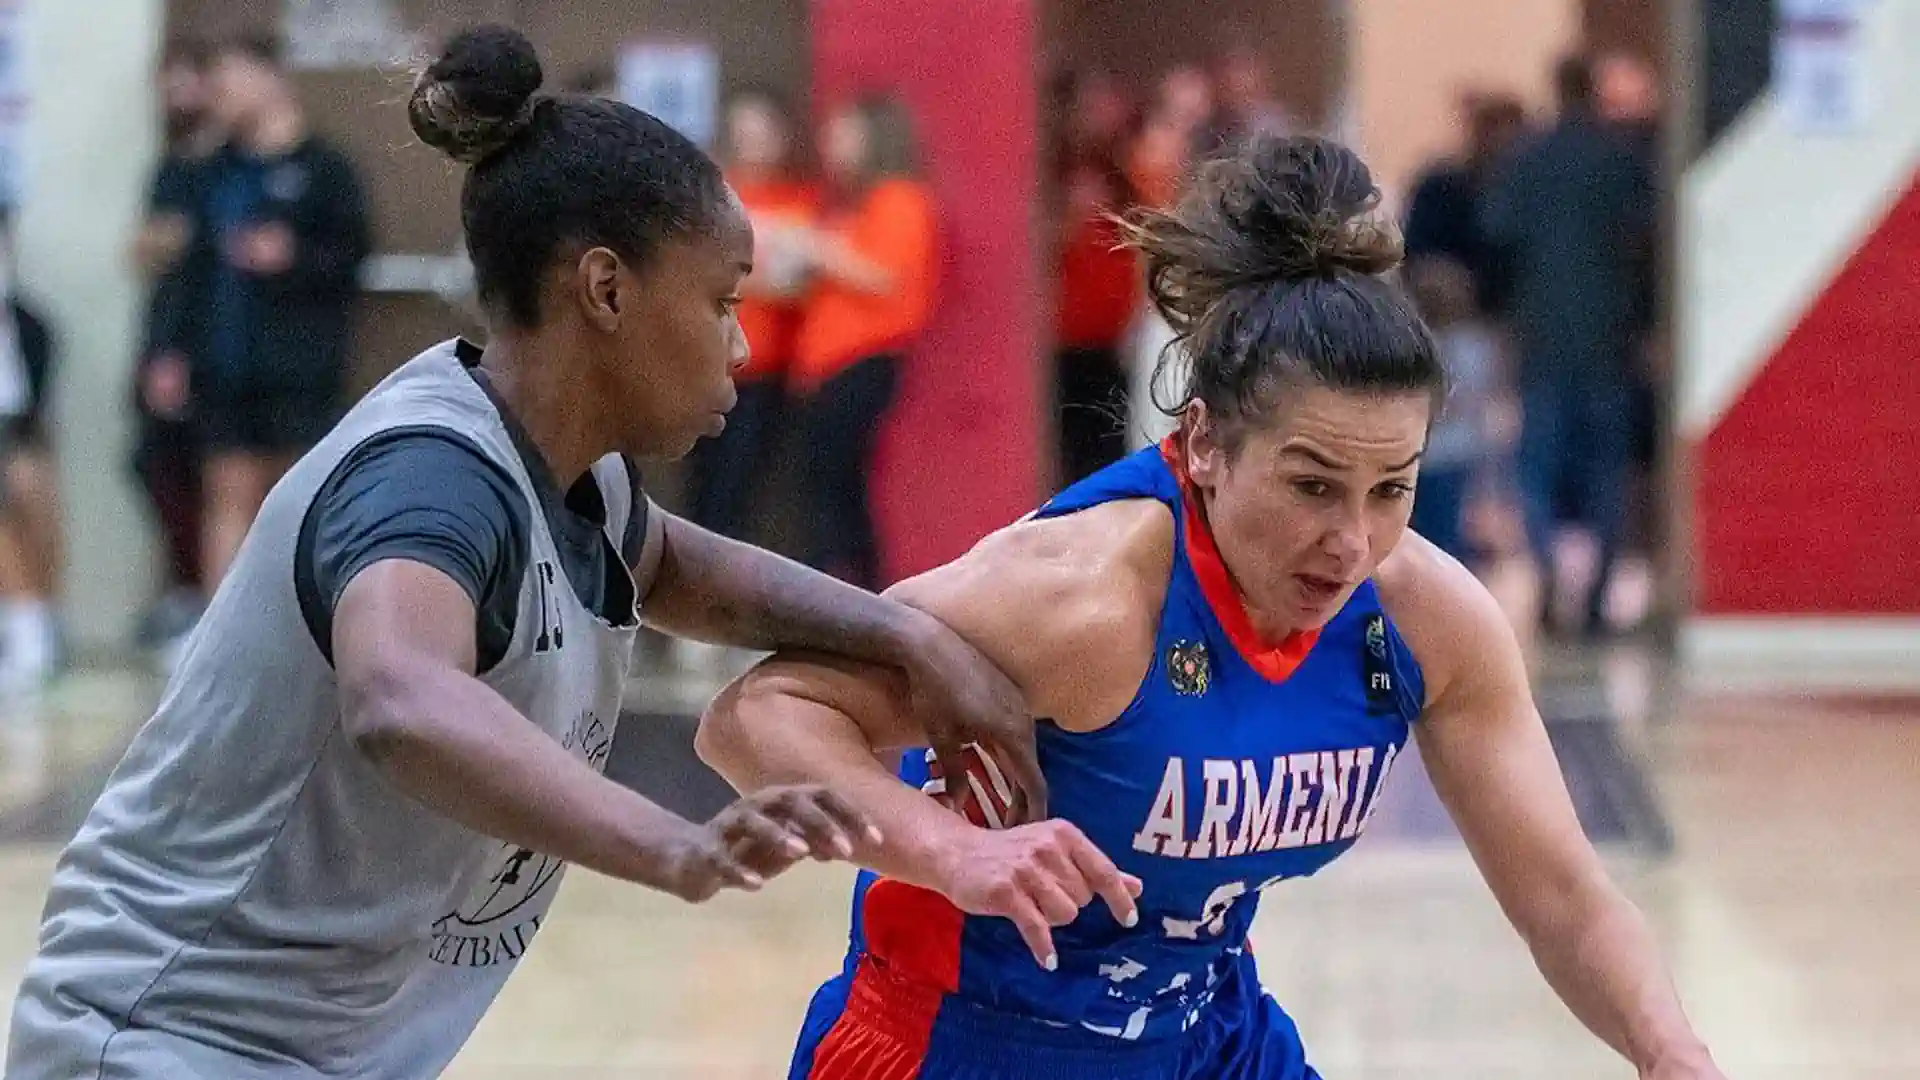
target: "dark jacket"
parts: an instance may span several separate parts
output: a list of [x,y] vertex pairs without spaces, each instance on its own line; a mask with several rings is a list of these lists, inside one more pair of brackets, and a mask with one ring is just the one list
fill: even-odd
[[1520,147],[1486,196],[1484,227],[1509,270],[1509,313],[1520,347],[1521,377],[1617,377],[1625,374],[1645,321],[1641,281],[1657,209],[1651,176],[1627,139],[1596,121],[1574,117]]
[[[292,266],[282,274],[245,276],[251,297],[245,364],[231,371],[206,349],[193,357],[197,394],[341,395],[345,384],[361,267],[371,250],[367,208],[359,177],[348,158],[319,137],[311,137],[292,150],[264,163],[263,195],[252,216],[257,223],[285,223],[295,238]],[[247,166],[242,150],[229,146],[205,166],[213,172],[201,187],[203,199],[217,199],[223,171]],[[190,262],[210,260],[220,269],[226,260],[214,228],[196,227],[195,251],[188,256]],[[200,223],[212,221],[211,208],[203,203]]]

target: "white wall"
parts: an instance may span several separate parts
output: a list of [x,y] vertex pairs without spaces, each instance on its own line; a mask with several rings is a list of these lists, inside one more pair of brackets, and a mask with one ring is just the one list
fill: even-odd
[[54,390],[54,436],[62,461],[67,518],[66,613],[75,646],[113,645],[125,639],[133,615],[149,597],[154,569],[150,532],[128,469],[131,433],[127,387],[144,292],[126,266],[125,250],[139,219],[158,138],[151,79],[163,20],[163,0],[24,0],[23,47],[32,99],[24,152],[26,159],[23,203],[18,221],[21,286],[47,312],[62,345]]
[[1468,88],[1513,92],[1538,112],[1550,109],[1552,66],[1579,41],[1582,8],[1570,0],[1347,0],[1348,51],[1346,96],[1351,135],[1393,204],[1401,205],[1412,181],[1435,157],[1457,151],[1461,135],[1455,120],[1459,91]]

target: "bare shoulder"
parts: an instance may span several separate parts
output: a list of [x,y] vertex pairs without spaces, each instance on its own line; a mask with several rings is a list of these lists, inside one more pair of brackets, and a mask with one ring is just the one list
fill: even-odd
[[895,586],[888,595],[936,615],[1001,666],[1023,688],[1036,711],[1073,730],[1090,730],[1106,724],[1128,705],[1149,664],[1173,552],[1173,516],[1165,506],[1149,499],[1108,503],[1061,517],[1023,520],[992,533],[960,558]]
[[1429,706],[1516,681],[1525,686],[1525,667],[1518,641],[1496,599],[1466,567],[1415,533],[1408,532],[1374,575],[1383,606],[1412,651],[1425,677]]

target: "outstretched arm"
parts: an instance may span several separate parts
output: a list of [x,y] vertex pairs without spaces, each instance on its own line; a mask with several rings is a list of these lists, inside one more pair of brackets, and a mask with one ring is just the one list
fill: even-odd
[[1578,1019],[1652,1080],[1720,1080],[1721,1075],[1686,1018],[1652,935],[1641,914],[1610,880],[1579,822],[1532,696],[1519,646],[1492,597],[1457,564],[1434,557],[1403,616],[1395,613],[1430,674],[1430,703],[1417,728],[1420,748],[1431,777],[1501,907],[1527,944],[1545,978]]
[[832,654],[897,669],[905,677],[905,692],[916,720],[946,769],[960,769],[960,749],[971,740],[999,746],[1033,817],[1045,816],[1046,790],[1038,765],[1027,705],[1013,681],[996,664],[938,620],[909,605],[859,589],[763,549],[722,537],[655,508],[651,512],[651,536],[636,570],[645,591],[643,610],[648,623],[669,633],[724,645],[772,651],[790,649]]
[[[703,719],[696,746],[702,757],[742,792],[770,784],[819,783],[839,793],[880,828],[884,840],[856,848],[855,859],[888,876],[942,893],[965,911],[1006,916],[1016,922],[1043,965],[1051,954],[1047,926],[1069,922],[1094,894],[1103,896],[1122,920],[1130,919],[1138,883],[1123,876],[1074,829],[1056,820],[999,832],[979,828],[898,779],[881,759],[926,742],[907,707],[905,680],[885,669],[796,652],[775,657],[722,692]],[[893,595],[945,621],[1008,671],[1037,711],[1079,725],[1112,718],[1130,693],[1144,658],[1152,642],[1129,649],[1127,611],[1143,608],[1112,588],[1116,575],[1102,574],[1097,559],[1079,564],[1064,552],[1051,556],[1029,527],[1017,527],[957,561],[896,588]]]

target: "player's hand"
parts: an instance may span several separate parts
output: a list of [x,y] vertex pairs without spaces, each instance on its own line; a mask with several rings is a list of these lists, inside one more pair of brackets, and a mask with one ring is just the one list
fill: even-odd
[[901,662],[907,675],[916,716],[946,776],[965,776],[964,749],[972,741],[993,750],[1018,789],[1009,819],[1015,822],[1039,822],[1047,816],[1047,786],[1039,765],[1035,721],[1019,688],[990,660],[938,620],[929,617],[921,623]]
[[1014,922],[1038,963],[1047,970],[1057,969],[1057,955],[1051,940],[1051,927],[1069,925],[1095,896],[1101,897],[1121,926],[1133,927],[1139,919],[1136,902],[1142,882],[1122,872],[1076,828],[1063,820],[1051,820],[1004,830],[976,830],[971,841],[949,854],[941,891],[956,907],[969,914],[1007,918]]
[[752,891],[806,857],[826,861],[851,857],[854,837],[863,835],[868,843],[879,844],[880,833],[837,794],[815,785],[768,788],[736,801],[678,843],[669,854],[664,876],[664,890],[689,902],[703,902],[727,887]]

